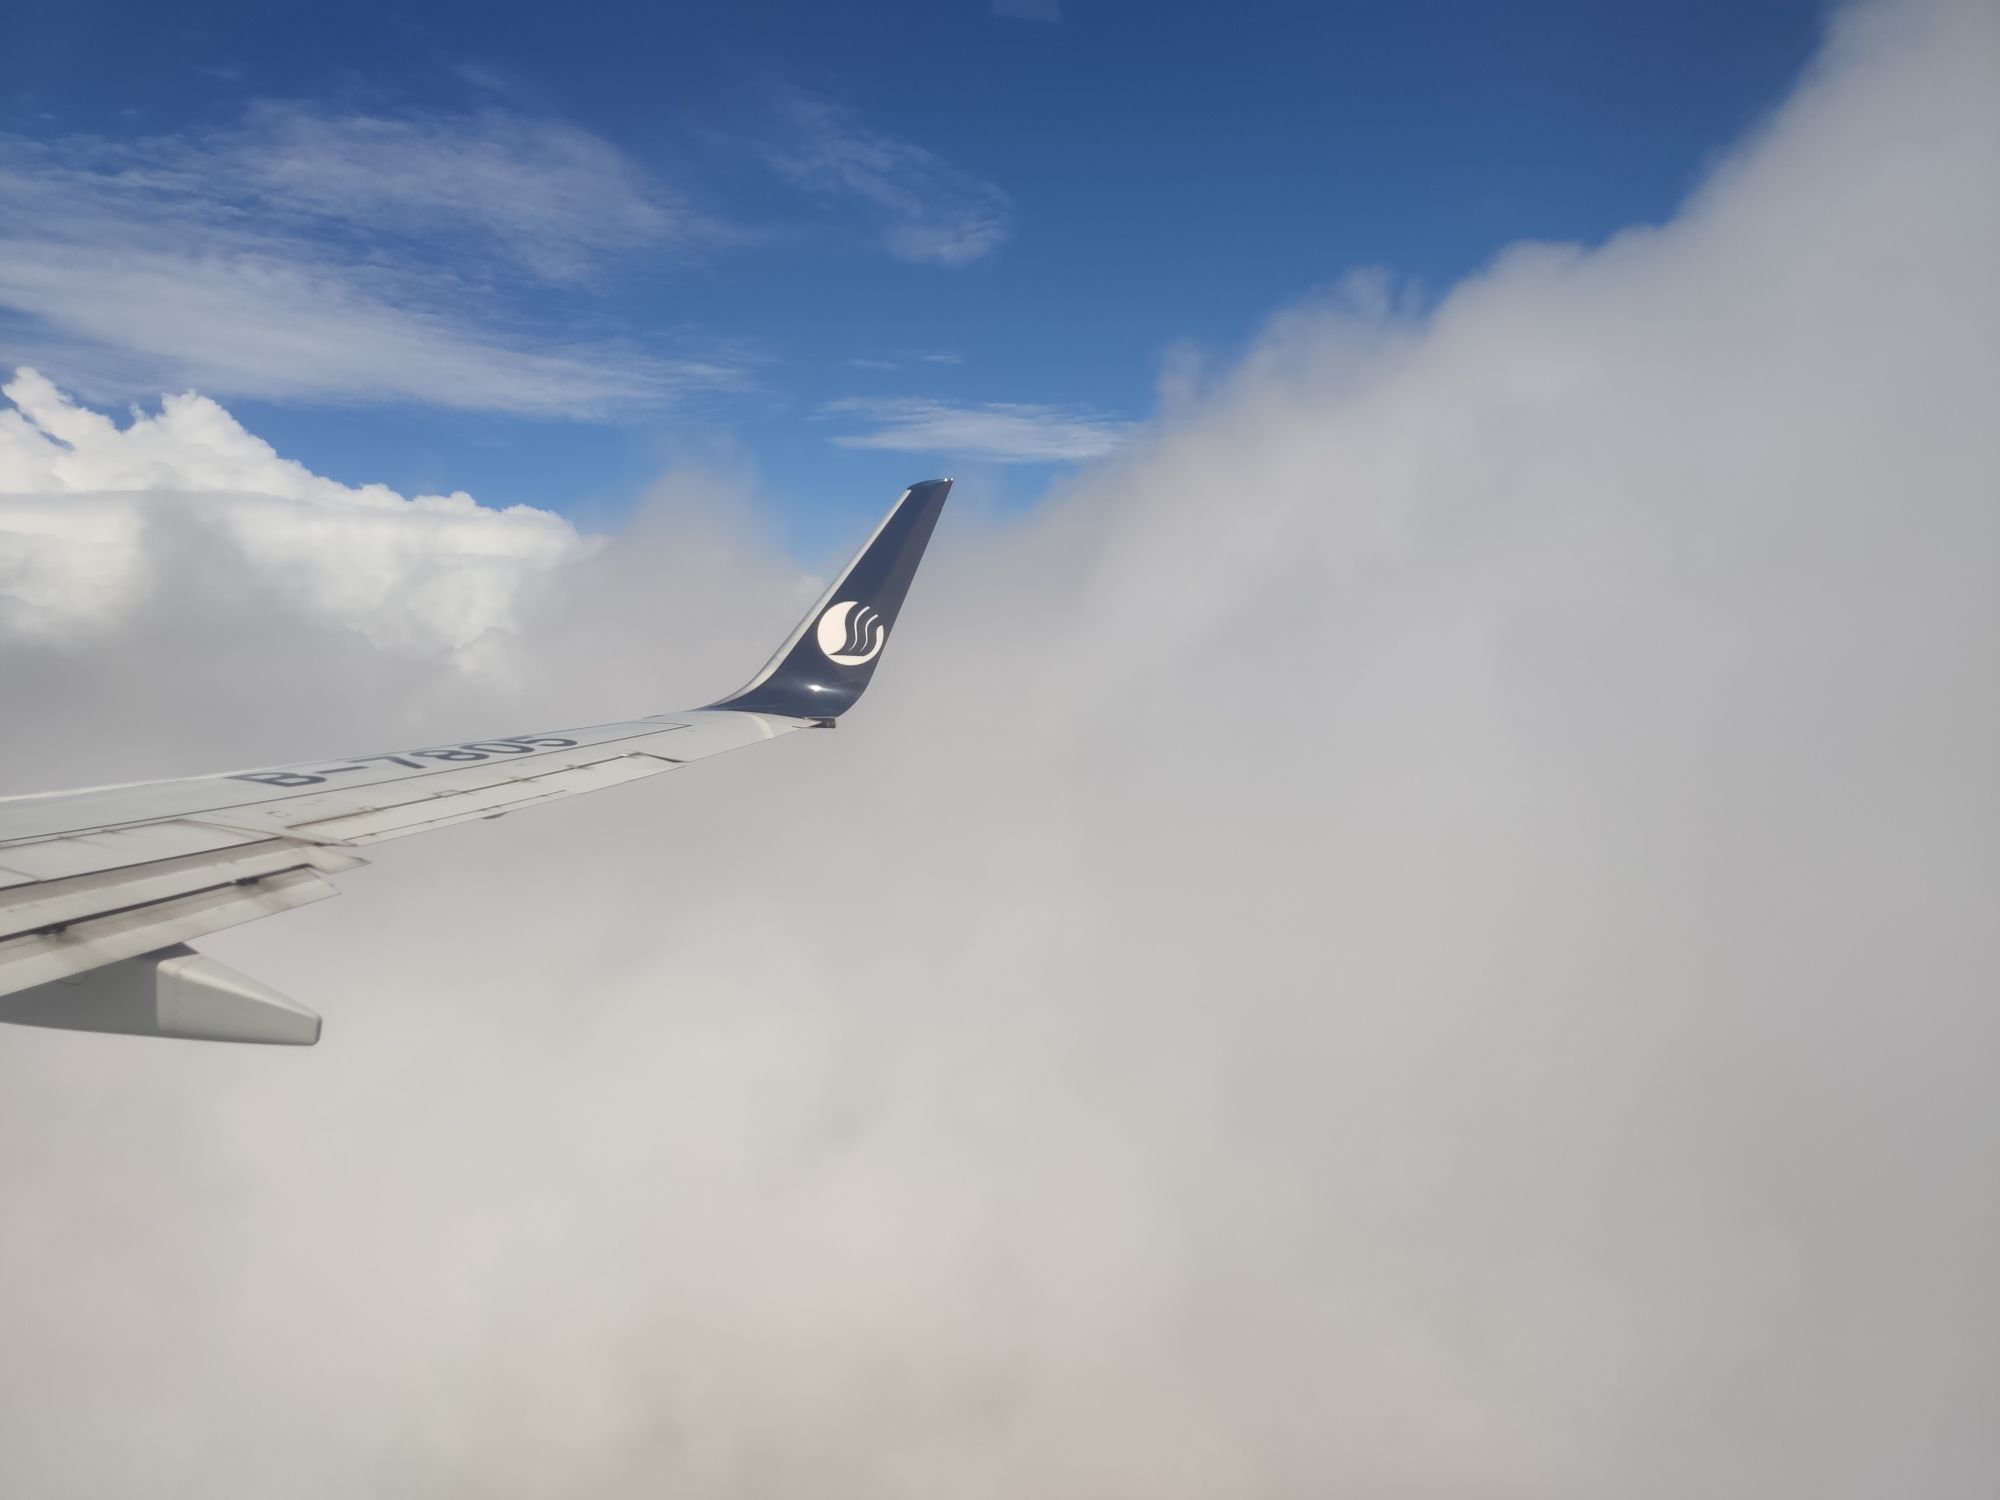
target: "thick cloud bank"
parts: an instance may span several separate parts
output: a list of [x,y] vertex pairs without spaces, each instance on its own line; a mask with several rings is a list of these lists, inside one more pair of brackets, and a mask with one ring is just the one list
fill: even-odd
[[[874,692],[848,724],[551,810],[386,847],[339,899],[206,945],[328,1013],[327,1041],[300,1055],[13,1031],[0,1038],[0,1489],[10,1494],[560,1496],[1990,1496],[2000,1484],[2000,828],[2000,293],[2000,13],[1984,3],[1852,11],[1800,92],[1668,222],[1595,248],[1519,247],[1417,322],[1383,314],[1365,286],[1279,317],[1237,364],[1176,401],[1153,435],[1005,529],[950,513]],[[9,790],[660,709],[730,685],[789,619],[803,585],[741,521],[741,498],[684,476],[625,534],[515,599],[504,675],[367,643],[245,550],[254,600],[174,567],[94,646],[10,626],[0,657]],[[140,559],[216,556],[216,531],[146,528]]]
[[0,391],[13,406],[0,412],[0,624],[21,635],[113,630],[161,586],[165,551],[149,533],[150,522],[203,528],[198,562],[208,587],[284,590],[290,611],[351,627],[382,646],[455,653],[516,622],[524,590],[542,573],[586,549],[564,519],[528,506],[485,509],[464,492],[406,498],[381,485],[345,486],[280,457],[214,402],[194,394],[165,397],[158,416],[136,415],[126,427],[73,403],[37,372],[23,368]]

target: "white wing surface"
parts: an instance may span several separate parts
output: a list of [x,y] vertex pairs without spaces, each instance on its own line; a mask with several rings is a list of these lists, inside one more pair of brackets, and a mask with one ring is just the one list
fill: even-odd
[[860,697],[879,661],[951,484],[941,479],[913,486],[758,676],[737,693],[703,709],[534,734],[512,735],[203,777],[0,799],[0,1020],[43,1026],[206,1039],[310,1044],[319,1038],[320,1019],[296,1003],[185,946],[194,937],[338,894],[329,877],[366,864],[356,848],[659,774],[708,756],[810,727],[829,726]]

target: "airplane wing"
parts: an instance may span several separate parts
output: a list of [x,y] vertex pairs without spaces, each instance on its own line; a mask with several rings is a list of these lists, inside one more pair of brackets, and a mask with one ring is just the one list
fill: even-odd
[[47,1027],[215,1040],[313,1044],[320,1034],[317,1014],[186,946],[189,939],[338,894],[330,878],[366,864],[356,848],[666,772],[692,761],[806,728],[828,727],[862,695],[881,657],[952,482],[940,479],[912,486],[759,674],[737,692],[704,708],[540,733],[511,735],[193,778],[0,799],[0,1020]]

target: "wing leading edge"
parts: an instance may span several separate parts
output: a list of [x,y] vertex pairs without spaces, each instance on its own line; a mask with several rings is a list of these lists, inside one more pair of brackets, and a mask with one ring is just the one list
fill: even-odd
[[337,894],[328,876],[365,864],[354,848],[651,776],[718,753],[809,727],[829,726],[861,697],[883,654],[952,481],[913,485],[758,675],[737,692],[702,709],[530,735],[515,735],[195,778],[0,799],[0,1020],[30,1025],[200,1039],[312,1044],[319,1036],[319,1018],[299,1005],[185,946],[190,938]]

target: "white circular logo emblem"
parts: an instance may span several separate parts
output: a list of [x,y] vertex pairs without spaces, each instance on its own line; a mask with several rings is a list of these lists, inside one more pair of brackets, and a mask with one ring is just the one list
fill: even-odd
[[886,637],[886,626],[873,607],[853,601],[842,601],[830,607],[818,621],[816,634],[818,646],[831,662],[845,666],[862,664],[874,658],[882,648]]

